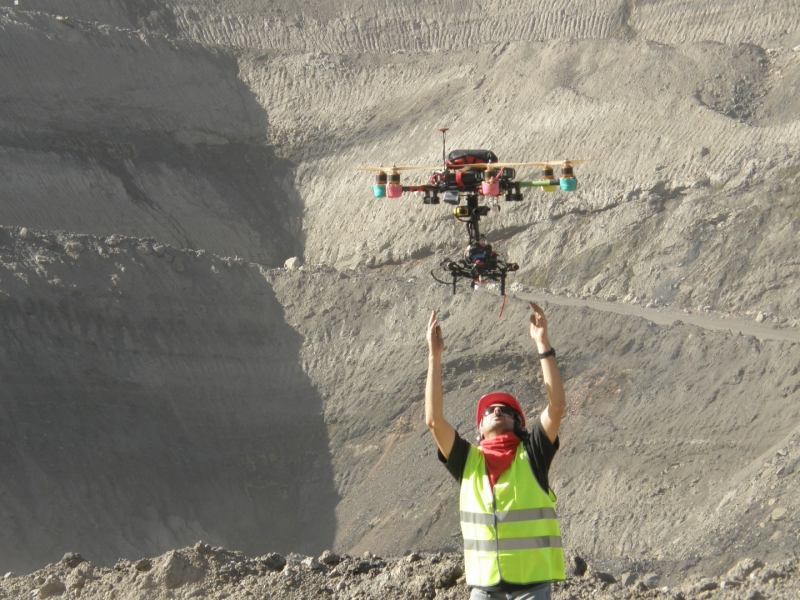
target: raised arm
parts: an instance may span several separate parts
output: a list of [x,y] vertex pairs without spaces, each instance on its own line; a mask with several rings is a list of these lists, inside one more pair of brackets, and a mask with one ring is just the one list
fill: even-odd
[[439,449],[444,457],[448,458],[455,439],[455,429],[444,419],[443,410],[443,399],[441,369],[441,358],[444,348],[444,344],[441,329],[436,318],[436,312],[432,311],[427,328],[427,341],[429,350],[428,361],[428,368],[425,392],[425,414],[426,424],[433,435]]
[[[566,405],[562,379],[554,356],[549,356],[540,360],[548,400],[548,404],[539,419],[548,438],[552,443],[556,440]],[[533,312],[530,318],[530,335],[535,343],[540,354],[550,351],[551,347],[548,335],[548,324],[543,311],[537,304],[530,302],[530,306]]]

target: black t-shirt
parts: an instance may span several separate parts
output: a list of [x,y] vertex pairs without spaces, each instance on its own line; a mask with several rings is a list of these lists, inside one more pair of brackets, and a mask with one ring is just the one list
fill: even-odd
[[[541,487],[545,492],[549,492],[549,482],[548,475],[551,464],[560,444],[558,436],[554,442],[550,442],[538,418],[530,433],[530,443],[526,445],[526,449],[534,476]],[[439,459],[458,482],[461,482],[471,444],[465,440],[457,433],[447,460],[440,451],[438,453]],[[489,591],[510,591],[530,588],[530,585],[524,585],[512,584],[501,581],[500,585],[484,588],[480,588]]]
[[[533,473],[539,484],[546,493],[549,489],[549,482],[548,475],[551,464],[560,444],[558,436],[554,442],[550,442],[538,418],[530,433],[530,443],[526,448],[530,460]],[[440,450],[438,454],[439,459],[458,482],[461,482],[469,451],[470,443],[462,438],[457,431],[451,452],[446,460]]]

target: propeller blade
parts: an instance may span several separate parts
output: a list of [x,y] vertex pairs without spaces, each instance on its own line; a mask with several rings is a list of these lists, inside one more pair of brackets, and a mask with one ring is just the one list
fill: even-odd
[[374,167],[353,167],[349,170],[362,171],[379,171],[388,172],[410,170],[441,170],[443,166],[439,165],[437,166],[396,166]]
[[[463,166],[464,169],[478,169],[485,170],[488,168],[518,167],[523,166],[544,166],[550,163],[540,162],[499,162],[495,163],[479,163]],[[557,163],[562,165],[562,162]]]
[[519,162],[478,163],[469,165],[464,165],[463,169],[479,169],[484,170],[490,167],[496,168],[511,167],[536,166],[540,167],[549,166],[560,166],[566,164],[575,164],[599,160],[594,158],[584,158],[582,159],[567,159],[556,161]]
[[549,161],[539,164],[542,166],[558,166],[568,164],[577,164],[594,161],[601,160],[596,158],[583,158],[579,159],[565,159],[558,161]]

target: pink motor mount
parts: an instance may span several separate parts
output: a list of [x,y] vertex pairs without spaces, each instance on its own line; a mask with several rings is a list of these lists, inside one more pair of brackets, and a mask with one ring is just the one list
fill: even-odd
[[401,198],[403,191],[402,185],[396,184],[390,184],[392,183],[386,185],[386,196],[389,198]]
[[481,194],[485,196],[499,196],[501,192],[500,191],[500,183],[497,181],[482,181],[481,184]]

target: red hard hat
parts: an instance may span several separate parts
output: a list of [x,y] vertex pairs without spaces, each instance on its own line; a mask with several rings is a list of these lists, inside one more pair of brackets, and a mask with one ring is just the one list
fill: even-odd
[[481,397],[478,402],[476,414],[476,426],[479,427],[483,416],[483,411],[488,407],[495,404],[504,404],[514,409],[520,416],[522,427],[524,428],[526,424],[524,413],[519,403],[515,397],[505,392],[492,392]]

